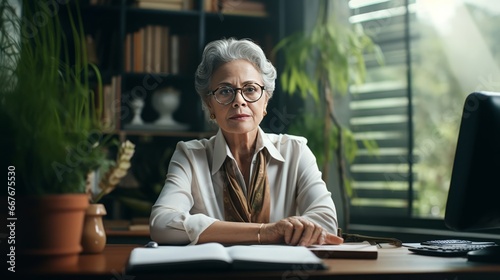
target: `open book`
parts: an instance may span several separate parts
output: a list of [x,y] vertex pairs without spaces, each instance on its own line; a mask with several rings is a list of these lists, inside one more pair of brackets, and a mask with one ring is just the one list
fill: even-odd
[[313,270],[327,269],[322,260],[305,247],[297,246],[275,245],[240,245],[225,247],[218,243],[206,243],[206,244],[182,246],[160,246],[156,248],[134,248],[130,255],[126,269],[128,273],[141,272],[168,271],[179,271],[186,270],[193,271],[216,270],[286,270],[290,269]]

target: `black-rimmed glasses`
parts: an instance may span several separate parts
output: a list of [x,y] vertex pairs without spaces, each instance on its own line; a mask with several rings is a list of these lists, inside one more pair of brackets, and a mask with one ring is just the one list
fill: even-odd
[[247,84],[240,88],[235,88],[228,86],[222,86],[208,93],[214,96],[217,102],[223,105],[227,105],[233,102],[235,98],[237,90],[240,90],[243,98],[247,102],[252,103],[258,101],[262,97],[265,87],[260,85],[256,83]]

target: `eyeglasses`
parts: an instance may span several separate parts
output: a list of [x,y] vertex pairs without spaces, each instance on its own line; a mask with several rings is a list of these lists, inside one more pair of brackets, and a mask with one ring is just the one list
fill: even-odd
[[219,103],[223,105],[227,105],[233,102],[235,98],[237,91],[240,90],[243,98],[246,102],[252,103],[258,101],[262,97],[265,87],[255,83],[245,84],[242,88],[234,88],[229,86],[225,86],[219,87],[213,91],[207,93],[214,96],[215,100]]
[[338,236],[343,238],[345,243],[346,242],[362,242],[366,241],[372,245],[379,245],[380,247],[380,243],[388,243],[392,245],[397,247],[401,247],[403,242],[399,240],[399,239],[387,237],[376,237],[363,235],[355,234],[343,233],[341,228],[338,228]]

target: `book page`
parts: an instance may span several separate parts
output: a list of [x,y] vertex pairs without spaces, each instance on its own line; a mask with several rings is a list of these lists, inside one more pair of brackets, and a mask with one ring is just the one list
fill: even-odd
[[132,250],[129,260],[129,266],[153,265],[158,264],[170,264],[174,265],[180,263],[207,261],[222,261],[227,263],[231,263],[231,258],[227,253],[226,249],[220,244],[216,243],[205,243],[207,244],[183,246],[160,246],[156,248],[136,248]]
[[[242,266],[243,263],[247,263],[246,268],[252,268],[256,269],[263,268],[275,268],[282,269],[282,268],[300,265],[307,266],[311,269],[323,269],[324,265],[321,259],[316,256],[305,247],[299,246],[275,245],[251,245],[247,246],[241,245],[226,248],[233,261],[233,263]],[[257,265],[258,262],[261,265]]]

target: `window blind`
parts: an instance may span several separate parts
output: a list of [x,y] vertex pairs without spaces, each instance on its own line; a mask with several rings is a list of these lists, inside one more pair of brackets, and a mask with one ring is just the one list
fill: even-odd
[[[407,58],[417,59],[417,56],[411,56],[410,41],[418,39],[418,34],[410,29],[411,22],[415,20],[414,1],[378,0],[353,0],[348,2],[351,13],[350,20],[351,24],[361,24],[366,32],[381,49],[384,56],[384,65],[377,64],[373,56],[366,55],[367,77],[364,84],[350,86],[350,127],[358,143],[359,152],[354,162],[350,165],[353,193],[351,200],[351,214],[352,218],[367,216],[411,216],[411,200],[419,194],[412,189],[412,182],[417,179],[411,165],[418,159],[412,155],[411,104],[410,76],[408,73],[411,61]],[[375,154],[363,147],[362,141],[367,139],[376,141],[378,148]]]

